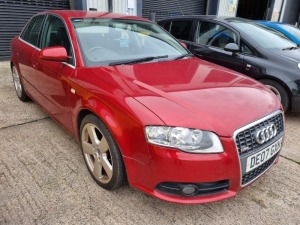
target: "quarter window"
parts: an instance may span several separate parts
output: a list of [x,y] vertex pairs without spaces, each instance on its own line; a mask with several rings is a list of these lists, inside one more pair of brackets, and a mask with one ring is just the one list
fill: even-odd
[[[170,33],[176,38],[182,40],[189,40],[189,38],[193,21],[187,20],[183,21],[173,21],[171,27]],[[164,29],[168,30],[167,28]]]
[[25,41],[37,47],[39,47],[39,37],[44,19],[45,17],[45,15],[41,15],[33,17],[22,33],[20,37]]
[[209,22],[200,22],[197,29],[196,36],[196,43],[199,44],[212,46],[220,48],[224,48],[226,44],[230,43],[234,43],[238,44],[238,39],[236,34],[235,33],[224,26],[215,23]]
[[249,55],[253,55],[253,53],[251,49],[250,50],[250,46],[249,48],[242,40],[241,43],[241,52],[244,54]]

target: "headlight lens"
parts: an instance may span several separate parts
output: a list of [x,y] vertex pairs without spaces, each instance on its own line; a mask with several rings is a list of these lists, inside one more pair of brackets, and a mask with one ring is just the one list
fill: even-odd
[[192,153],[219,153],[224,151],[220,140],[217,135],[211,132],[194,129],[179,127],[155,126],[146,126],[145,130],[147,141],[154,144],[168,147],[180,149],[180,150]]
[[300,70],[300,63],[298,63],[298,67]]

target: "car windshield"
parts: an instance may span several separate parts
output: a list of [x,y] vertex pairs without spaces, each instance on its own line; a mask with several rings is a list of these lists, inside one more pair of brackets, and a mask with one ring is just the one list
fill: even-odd
[[300,40],[300,29],[297,28],[293,26],[286,24],[277,24],[277,25],[290,33],[298,39]]
[[256,45],[262,48],[267,49],[280,49],[280,50],[296,46],[293,42],[279,35],[267,28],[263,25],[261,25],[254,23],[234,22],[232,22],[235,27],[240,31],[241,31],[246,34],[246,36],[250,37]]
[[78,39],[85,65],[89,67],[96,66],[101,66],[138,63],[154,61],[169,60],[175,59],[181,56],[189,53],[184,47],[162,29],[154,23],[142,21],[119,19],[84,18],[71,19],[76,32],[77,38]]

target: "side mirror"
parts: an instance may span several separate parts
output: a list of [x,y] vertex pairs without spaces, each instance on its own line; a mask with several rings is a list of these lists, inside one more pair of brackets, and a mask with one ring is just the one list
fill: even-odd
[[61,46],[56,46],[52,47],[49,47],[42,49],[40,55],[40,59],[52,61],[58,61],[63,62],[68,60],[68,56],[65,48]]
[[240,51],[239,46],[237,44],[233,43],[228,43],[224,48],[224,50],[229,52],[236,53]]
[[182,42],[180,42],[183,47],[186,48],[187,48],[187,47],[186,43]]

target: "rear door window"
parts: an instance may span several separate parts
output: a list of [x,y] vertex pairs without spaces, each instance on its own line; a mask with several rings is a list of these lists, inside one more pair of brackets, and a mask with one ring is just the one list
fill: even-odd
[[[189,40],[190,35],[193,22],[192,20],[186,20],[182,21],[173,21],[171,25],[170,32],[175,38],[182,40]],[[167,30],[168,27],[166,27],[164,28]]]
[[25,41],[36,47],[39,47],[39,42],[41,30],[43,24],[44,18],[45,20],[45,15],[40,15],[33,17],[26,27],[22,33],[20,37]]

